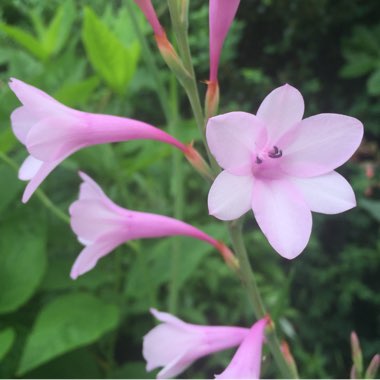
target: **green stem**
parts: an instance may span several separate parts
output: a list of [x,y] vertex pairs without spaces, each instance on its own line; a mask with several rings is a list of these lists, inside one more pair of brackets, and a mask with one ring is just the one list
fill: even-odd
[[[247,253],[242,233],[242,220],[238,220],[228,223],[229,231],[235,252],[239,260],[240,266],[238,274],[247,292],[257,319],[263,318],[267,313],[263,304],[252,268]],[[282,353],[277,335],[274,326],[267,330],[269,330],[266,335],[268,344],[276,363],[282,374],[286,378],[298,378],[298,375],[286,361]]]
[[[172,163],[173,173],[171,186],[173,199],[174,199],[174,217],[177,219],[183,219],[184,213],[184,204],[185,200],[184,187],[184,181],[182,159],[180,152],[175,149],[172,156],[173,158]],[[169,311],[175,315],[177,311],[179,292],[179,262],[182,249],[181,243],[177,238],[173,240],[171,263],[171,278],[169,292]],[[169,129],[171,134],[175,135],[179,120],[178,105],[178,90],[177,83],[174,76],[171,76],[170,98],[171,102],[172,116],[169,125]]]
[[[36,195],[38,198],[46,208],[52,212],[57,218],[64,222],[69,224],[70,222],[70,218],[61,210],[52,203],[52,202],[41,189],[37,189],[36,191]],[[0,151],[0,158],[12,168],[17,172],[18,172],[19,168],[17,164],[17,163],[4,153]]]

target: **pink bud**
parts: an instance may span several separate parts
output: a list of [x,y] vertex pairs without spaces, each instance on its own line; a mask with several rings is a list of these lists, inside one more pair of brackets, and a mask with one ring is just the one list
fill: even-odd
[[240,0],[210,0],[209,5],[209,24],[210,34],[209,38],[210,42],[210,82],[217,82],[219,61],[223,44],[236,13],[240,2]]
[[151,26],[156,36],[164,36],[165,32],[158,19],[157,15],[153,6],[151,0],[134,0],[135,2],[144,14],[147,20]]
[[375,379],[380,365],[380,355],[378,354],[376,354],[372,359],[366,371],[365,376],[366,379]]

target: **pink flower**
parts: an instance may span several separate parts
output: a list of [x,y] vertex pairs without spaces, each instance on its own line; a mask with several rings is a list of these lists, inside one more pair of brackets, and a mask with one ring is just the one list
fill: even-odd
[[152,4],[151,0],[134,0],[145,16],[147,20],[151,26],[154,32],[154,33],[157,37],[161,37],[165,35],[165,32],[161,25],[159,21],[156,13]]
[[182,235],[205,241],[215,247],[222,255],[227,262],[233,264],[235,259],[231,251],[223,244],[196,228],[181,221],[165,216],[128,210],[121,207],[112,202],[92,179],[84,173],[79,173],[83,181],[80,187],[79,199],[72,204],[69,210],[71,217],[71,227],[85,247],[79,255],[74,264],[71,271],[71,277],[74,279],[94,268],[98,260],[112,251],[118,246],[130,240],[137,239]]
[[223,44],[236,13],[240,2],[240,0],[210,0],[209,5],[209,24],[210,34],[209,38],[210,50],[210,81],[217,83],[219,61]]
[[251,328],[241,344],[227,368],[220,375],[216,375],[215,378],[220,379],[259,379],[260,377],[261,360],[262,352],[262,347],[264,340],[264,333],[266,325],[268,322],[268,318],[263,318],[255,323]]
[[328,214],[336,214],[350,209],[356,205],[355,195],[349,183],[334,170],[348,160],[359,146],[363,135],[363,125],[357,119],[347,116],[335,114],[320,114],[302,120],[304,109],[304,101],[299,91],[290,85],[284,85],[271,92],[262,102],[256,115],[243,112],[233,112],[211,118],[207,126],[207,140],[212,153],[224,171],[217,176],[209,192],[208,203],[210,214],[222,220],[230,220],[237,219],[252,208],[257,222],[273,248],[283,257],[293,259],[301,253],[307,244],[311,233],[312,222],[311,211]]
[[146,371],[150,371],[158,367],[165,367],[158,373],[157,378],[171,378],[176,376],[186,370],[193,362],[202,357],[213,353],[239,345],[244,338],[246,337],[250,330],[246,328],[222,326],[203,326],[186,323],[170,314],[151,309],[151,312],[155,318],[164,323],[155,327],[144,337],[143,344],[143,355],[147,363]]
[[16,136],[26,147],[30,155],[21,166],[18,177],[23,180],[29,181],[23,196],[23,202],[27,202],[35,190],[54,168],[70,155],[82,148],[98,144],[139,139],[148,139],[160,141],[172,145],[181,150],[186,154],[190,148],[181,143],[177,140],[163,131],[143,122],[131,119],[108,115],[95,114],[82,112],[65,106],[42,91],[17,79],[11,79],[9,86],[19,99],[23,105],[12,112],[11,119],[12,127]]

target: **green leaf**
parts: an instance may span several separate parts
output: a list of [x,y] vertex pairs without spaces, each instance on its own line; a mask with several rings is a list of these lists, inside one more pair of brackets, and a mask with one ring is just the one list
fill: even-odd
[[71,28],[75,18],[75,7],[72,0],[67,0],[58,8],[55,14],[53,19],[43,35],[42,42],[47,55],[50,56],[57,53],[61,50],[65,43],[71,31]]
[[94,93],[99,84],[99,77],[94,76],[87,79],[73,83],[65,84],[55,93],[54,97],[61,102],[68,106],[73,107],[85,104],[88,100],[90,96]]
[[377,69],[368,79],[367,84],[367,88],[370,95],[380,95],[380,69]]
[[26,32],[20,28],[15,26],[11,26],[4,23],[0,21],[0,29],[5,33],[12,39],[40,60],[46,60],[47,55],[42,44],[32,35]]
[[44,213],[38,209],[29,208],[29,210],[23,207],[15,210],[11,209],[12,213],[1,215],[3,218],[0,223],[0,314],[14,311],[28,301],[32,296],[40,283],[44,273],[46,265],[46,234]]
[[21,190],[25,184],[17,178],[17,174],[15,170],[8,165],[4,164],[0,164],[0,174],[1,182],[7,186],[0,186],[0,213],[3,213],[6,208],[15,198],[19,197]]
[[79,293],[61,296],[44,307],[38,316],[30,336],[28,337],[19,368],[18,374],[23,374],[32,369],[56,357],[72,350],[89,344],[94,342],[107,332],[116,328],[119,320],[119,313],[118,308],[114,305],[107,304],[91,295],[84,293]]
[[121,95],[126,92],[127,86],[135,73],[140,51],[140,46],[136,40],[127,47],[126,47],[107,26],[94,12],[91,8],[86,7],[84,11],[84,24],[82,32],[82,38],[86,51],[88,57],[94,69],[99,75],[108,85],[112,90]]
[[344,65],[340,71],[340,75],[344,78],[353,78],[360,77],[367,74],[373,70],[377,66],[377,61],[373,57],[366,54],[355,53],[349,56],[349,62]]
[[7,328],[7,329],[0,331],[0,361],[3,359],[8,352],[12,346],[15,338],[15,332],[12,328]]
[[375,219],[379,222],[380,222],[380,201],[371,200],[365,199],[361,199],[359,202],[359,206],[360,206],[364,209]]

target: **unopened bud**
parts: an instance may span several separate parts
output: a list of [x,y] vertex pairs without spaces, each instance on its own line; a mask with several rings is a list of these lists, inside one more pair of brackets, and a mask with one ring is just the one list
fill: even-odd
[[229,267],[235,271],[240,269],[240,264],[238,260],[231,250],[222,242],[218,241],[215,246],[221,254],[224,260]]
[[376,375],[380,365],[380,355],[378,354],[376,354],[372,359],[365,373],[365,378],[368,379],[375,379],[376,377]]
[[363,369],[362,350],[361,352],[360,343],[357,334],[353,331],[351,334],[351,340],[352,360],[356,370],[359,375],[362,373]]
[[194,148],[192,143],[185,145],[184,155],[185,153],[186,158],[195,169],[204,177],[208,180],[212,180],[215,178],[214,177],[209,166],[198,151]]
[[219,105],[219,87],[218,82],[214,81],[207,81],[207,90],[206,94],[205,105],[206,115],[207,119],[217,114]]
[[357,371],[355,365],[352,365],[350,372],[350,379],[359,379],[360,377],[360,376]]

